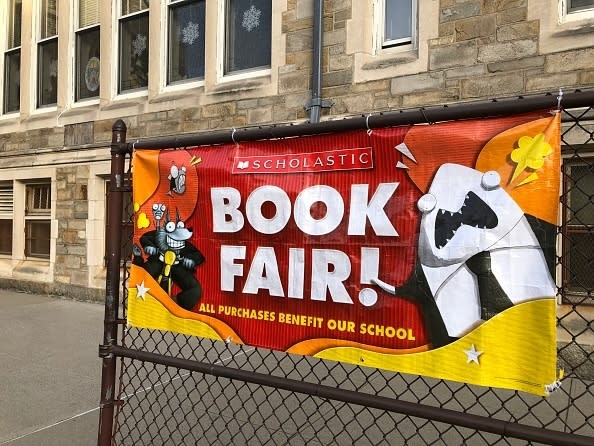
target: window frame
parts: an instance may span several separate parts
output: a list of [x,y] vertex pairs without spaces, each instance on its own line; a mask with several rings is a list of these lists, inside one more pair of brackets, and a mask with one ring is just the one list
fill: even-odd
[[[2,244],[0,242],[0,256],[12,257],[14,249],[13,237],[14,231],[15,208],[14,203],[15,196],[14,183],[12,180],[4,180],[0,182],[0,206],[0,220],[4,222],[6,221],[10,221],[9,227],[11,231],[0,230],[0,239],[4,239],[9,242],[10,247],[10,251],[2,252],[1,248]],[[8,205],[12,208],[8,211]]]
[[[207,0],[169,0],[163,3],[163,7],[161,11],[163,21],[166,25],[163,30],[161,41],[163,68],[160,73],[161,79],[161,88],[167,90],[174,90],[178,88],[187,88],[204,84],[206,76],[206,55],[208,43],[208,36],[206,30],[206,17],[208,9]],[[205,18],[201,31],[204,41],[204,58],[203,63],[204,67],[202,76],[200,76],[172,81],[170,79],[171,50],[170,39],[170,33],[172,21],[172,10],[189,4],[204,2]]]
[[570,5],[571,1],[572,0],[563,0],[565,4],[564,10],[566,14],[572,14],[581,13],[585,11],[590,11],[594,10],[594,1],[592,1],[590,5],[574,7],[573,9]]
[[[113,33],[115,40],[112,46],[112,56],[116,69],[112,70],[113,74],[112,80],[113,84],[114,98],[119,97],[130,97],[143,96],[148,94],[150,79],[148,78],[150,69],[150,6],[145,9],[127,14],[122,14],[122,8],[124,0],[117,0],[115,7],[115,32]],[[121,79],[122,67],[121,62],[122,40],[122,23],[133,20],[137,17],[147,15],[148,26],[146,50],[147,54],[147,67],[146,71],[147,81],[147,85],[135,88],[125,89],[121,89]]]
[[[562,236],[561,250],[563,257],[563,261],[561,271],[561,282],[563,291],[562,300],[563,303],[577,303],[594,304],[594,299],[588,297],[588,292],[579,290],[572,287],[571,274],[571,262],[572,252],[571,247],[573,243],[571,238],[572,234],[578,234],[589,233],[587,224],[573,223],[569,223],[572,217],[571,200],[571,195],[573,181],[571,173],[571,168],[575,166],[586,165],[594,165],[594,152],[592,152],[592,147],[588,147],[588,153],[576,159],[572,159],[564,158],[562,166],[563,173],[562,190],[562,210],[561,214],[562,222],[561,230]],[[578,283],[575,288],[581,287]]]
[[[274,1],[271,0],[271,10],[270,33],[271,45],[269,66],[257,67],[230,72],[226,72],[227,46],[227,8],[228,0],[218,0],[217,23],[217,55],[216,60],[217,72],[216,79],[217,83],[221,84],[238,80],[246,79],[271,75],[274,64],[274,44],[273,40],[274,28]],[[206,47],[210,46],[207,40]]]
[[[52,183],[51,178],[46,178],[33,181],[27,181],[24,186],[24,203],[25,207],[24,218],[24,255],[26,259],[30,259],[49,260],[51,256],[51,216],[53,207],[52,204]],[[47,241],[47,253],[33,252],[31,248],[33,238],[30,234],[31,226],[36,223],[43,223],[47,225],[49,235]],[[47,197],[48,207],[31,207],[29,202],[34,201],[29,192],[34,187],[47,187]]]
[[386,14],[387,0],[378,0],[377,11],[378,18],[375,29],[378,34],[377,41],[377,46],[379,51],[393,48],[397,48],[401,50],[413,50],[417,48],[418,22],[418,0],[408,0],[411,5],[411,15],[410,19],[411,33],[410,37],[405,37],[398,39],[388,39],[386,36]]
[[[35,46],[35,73],[36,77],[35,82],[35,94],[31,96],[35,100],[34,109],[48,109],[52,110],[57,108],[58,92],[58,75],[59,65],[58,61],[59,53],[59,31],[58,27],[59,11],[59,0],[55,0],[56,10],[56,34],[50,36],[42,37],[43,13],[44,0],[38,0],[37,5],[38,16]],[[54,42],[56,46],[56,83],[55,102],[42,103],[42,87],[44,84],[42,80],[43,72],[42,58],[41,52],[43,48],[49,47]]]
[[[96,95],[82,98],[80,97],[79,86],[80,83],[85,81],[78,78],[81,72],[80,68],[80,35],[95,31],[99,31],[99,52],[100,53],[101,24],[100,21],[100,10],[101,6],[99,0],[97,0],[98,13],[97,22],[89,25],[80,26],[80,0],[77,0],[74,7],[75,11],[73,25],[73,52],[72,59],[74,62],[72,69],[73,73],[72,79],[73,79],[71,99],[73,105],[79,105],[81,104],[88,105],[99,102],[101,87],[100,65],[99,68],[99,84]],[[99,61],[101,62],[101,55],[99,54]]]
[[[14,25],[16,21],[15,6],[16,0],[10,0],[3,5],[6,9],[1,11],[7,19],[6,27],[4,37],[4,44],[2,56],[3,69],[0,75],[2,80],[2,92],[0,93],[2,100],[2,106],[0,114],[4,115],[19,114],[21,106],[20,99],[20,83],[22,36],[18,35],[18,45],[13,44],[16,42],[10,40],[10,31],[11,25]],[[7,63],[8,59],[18,55],[18,70],[19,76],[18,83],[19,87],[18,104],[16,108],[9,110],[8,104],[9,96],[7,92],[13,82],[10,78],[9,73],[12,64]],[[22,0],[21,1],[21,11],[20,15],[21,21],[18,28],[22,31]]]

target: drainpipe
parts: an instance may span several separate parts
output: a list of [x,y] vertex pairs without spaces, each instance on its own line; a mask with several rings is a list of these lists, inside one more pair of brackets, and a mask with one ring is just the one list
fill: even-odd
[[330,108],[333,104],[331,100],[326,101],[322,100],[321,94],[322,84],[322,58],[323,36],[323,4],[324,0],[313,0],[313,44],[312,67],[312,99],[306,107],[310,114],[309,123],[320,123],[321,107]]

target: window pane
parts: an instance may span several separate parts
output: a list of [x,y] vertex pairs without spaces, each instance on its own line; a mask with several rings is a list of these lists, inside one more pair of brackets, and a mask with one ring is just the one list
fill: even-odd
[[79,0],[79,28],[81,28],[96,24],[99,22],[99,0]]
[[11,219],[2,219],[0,222],[0,254],[7,255],[12,255],[12,232],[13,225]]
[[22,7],[22,0],[11,0],[9,7],[9,23],[7,49],[18,47],[21,45],[21,29]]
[[42,0],[41,28],[41,39],[48,38],[57,35],[57,0]]
[[14,50],[5,54],[5,58],[4,99],[4,113],[14,112],[20,110],[20,49]]
[[385,0],[385,23],[384,42],[389,42],[403,39],[407,42],[409,42],[412,35],[412,0]]
[[594,274],[592,274],[592,269],[594,265],[594,239],[591,232],[586,231],[578,232],[568,231],[565,242],[568,246],[568,252],[564,265],[568,289],[575,292],[585,292],[594,289]]
[[51,208],[51,186],[48,182],[43,184],[32,184],[26,186],[26,215],[30,215],[34,214],[38,215],[42,214],[45,215],[49,215]]
[[149,21],[148,14],[142,14],[120,21],[120,55],[119,92],[146,87],[148,84],[148,47],[149,43],[148,34],[148,25]]
[[58,43],[57,38],[43,42],[38,45],[38,107],[56,104],[57,100],[57,86],[58,64]]
[[169,53],[168,82],[174,82],[187,79],[204,77],[205,25],[205,1],[196,1],[189,3],[184,3],[178,6],[171,7],[169,19]]
[[568,10],[570,11],[589,8],[594,7],[594,0],[569,0],[568,3]]
[[226,58],[225,69],[226,73],[258,67],[269,67],[271,58],[270,54],[271,48],[271,0],[253,0],[249,2],[238,0],[227,0]]
[[574,165],[570,167],[570,182],[568,189],[568,194],[569,216],[568,224],[573,225],[594,225],[594,171],[592,165]]
[[76,100],[96,97],[99,95],[100,79],[100,29],[98,26],[87,30],[76,33],[76,52],[77,56],[76,65]]
[[122,16],[141,11],[149,8],[150,0],[122,0],[122,4],[121,13]]
[[27,220],[25,223],[25,231],[26,235],[25,240],[25,252],[26,256],[42,258],[49,258],[50,252],[50,220]]

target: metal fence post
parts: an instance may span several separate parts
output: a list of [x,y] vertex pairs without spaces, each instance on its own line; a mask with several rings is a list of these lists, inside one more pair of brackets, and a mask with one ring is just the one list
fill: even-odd
[[122,215],[125,160],[128,149],[126,142],[126,133],[127,129],[125,124],[120,118],[112,125],[110,190],[108,208],[109,217],[108,224],[111,229],[107,235],[108,243],[104,327],[104,335],[103,344],[99,346],[99,355],[102,359],[102,373],[98,446],[106,446],[111,445],[112,439],[116,374],[116,358],[109,348],[117,343],[117,321],[119,301],[121,252],[121,229]]

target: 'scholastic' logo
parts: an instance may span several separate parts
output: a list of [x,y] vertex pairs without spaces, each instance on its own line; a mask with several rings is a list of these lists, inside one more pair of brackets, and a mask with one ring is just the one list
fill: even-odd
[[234,158],[232,174],[264,174],[295,173],[352,170],[373,169],[372,146],[351,149],[337,149],[321,152],[296,153],[262,156],[239,156]]

